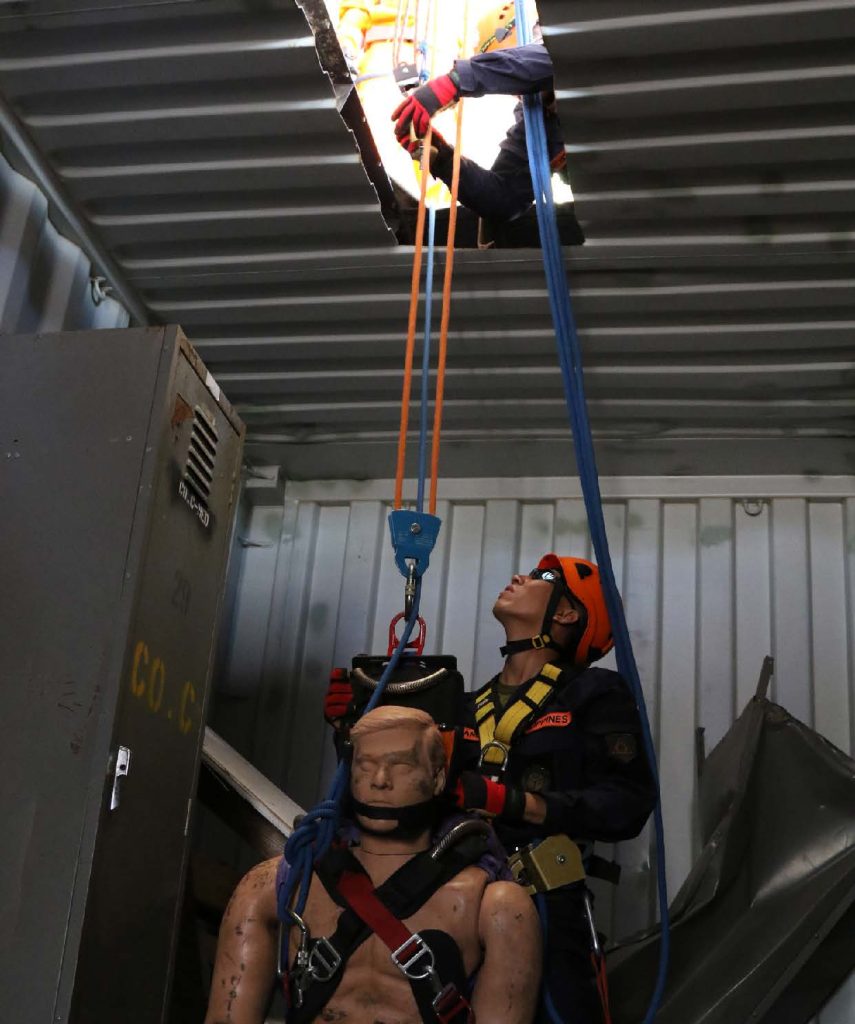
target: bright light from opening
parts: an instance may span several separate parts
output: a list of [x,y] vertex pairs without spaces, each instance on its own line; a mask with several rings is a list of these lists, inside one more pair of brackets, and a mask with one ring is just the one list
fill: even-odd
[[[426,65],[431,78],[446,73],[461,52],[460,42],[464,32],[464,3],[459,0],[434,0],[399,4],[397,0],[375,0],[367,5],[359,0],[325,0],[332,20],[350,63],[367,121],[387,174],[413,197],[419,196],[419,168],[396,141],[390,115],[403,98],[392,73],[397,62],[414,60],[414,45],[427,39]],[[513,96],[487,96],[466,100],[464,106],[461,153],[484,167],[490,167],[498,154],[500,144],[513,123],[517,98]],[[462,52],[473,54],[477,50],[479,21],[497,7],[497,0],[468,0],[467,34],[468,41]],[[452,108],[433,117],[434,128],[453,146],[456,139],[456,112]],[[451,198],[443,182],[433,182],[429,191],[429,201],[436,206],[447,206]],[[556,202],[572,202],[572,194],[566,182],[553,175],[553,191]],[[395,36],[399,8],[409,15],[409,28],[403,39]],[[433,18],[438,28],[433,32]]]
[[552,174],[551,181],[554,202],[557,204],[572,203],[574,200],[572,189],[569,181],[566,181],[556,172]]

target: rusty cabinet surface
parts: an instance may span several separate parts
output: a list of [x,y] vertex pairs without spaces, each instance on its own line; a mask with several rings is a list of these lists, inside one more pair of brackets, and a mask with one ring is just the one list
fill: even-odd
[[0,899],[6,923],[0,939],[0,987],[10,1022],[153,1022],[165,1019],[212,657],[239,481],[243,426],[178,327],[0,337],[0,575],[0,691],[3,697],[0,752],[0,812],[2,816]]

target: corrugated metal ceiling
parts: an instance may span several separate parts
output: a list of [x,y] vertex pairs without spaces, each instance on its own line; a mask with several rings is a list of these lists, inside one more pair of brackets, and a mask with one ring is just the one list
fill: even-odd
[[[585,352],[590,408],[603,472],[853,472],[855,377],[853,265],[855,134],[855,1],[705,4],[686,0],[540,0],[540,12],[553,60],[577,210],[589,242],[567,252],[574,300]],[[396,245],[338,108],[356,103],[333,42],[320,44],[334,82],[321,71],[308,21],[294,0],[130,3],[95,0],[86,6],[41,0],[0,8],[0,90],[79,211],[155,320],[180,322],[249,424],[251,460],[280,462],[291,477],[387,476],[392,470],[412,250]],[[567,428],[538,252],[520,250],[458,254],[442,468],[451,475],[554,474]],[[319,0],[313,0],[310,21],[322,28]]]

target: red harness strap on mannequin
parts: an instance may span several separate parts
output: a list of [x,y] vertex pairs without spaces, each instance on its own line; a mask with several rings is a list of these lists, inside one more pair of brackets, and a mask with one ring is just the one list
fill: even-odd
[[390,950],[392,961],[410,981],[427,980],[434,988],[436,993],[432,1003],[438,1021],[442,1024],[475,1024],[475,1016],[470,1005],[454,984],[442,985],[435,969],[434,958],[431,949],[418,933],[411,932],[379,899],[369,878],[365,874],[344,871],[336,887],[350,907]]

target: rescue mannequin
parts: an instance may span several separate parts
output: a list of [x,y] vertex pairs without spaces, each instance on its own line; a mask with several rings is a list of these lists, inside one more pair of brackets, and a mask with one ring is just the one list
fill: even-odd
[[[642,748],[639,715],[629,687],[618,673],[590,666],[612,648],[613,640],[597,566],[584,560],[547,554],[529,576],[516,574],[494,603],[493,613],[506,632],[503,670],[470,698],[483,752],[480,772],[463,772],[457,787],[459,805],[493,815],[497,834],[509,853],[552,837],[568,837],[581,847],[589,874],[610,867],[591,854],[591,841],[613,842],[634,837],[641,831],[655,803],[655,785]],[[536,897],[544,922],[543,996],[537,1022],[572,1024],[601,1024],[602,1012],[591,962],[591,932],[585,904],[586,890],[583,881],[540,891]]]
[[[292,1009],[288,1021],[380,1021],[401,1024],[443,1020],[458,1024],[471,1019],[469,1005],[481,1024],[529,1024],[534,1018],[539,980],[540,934],[536,913],[527,895],[513,882],[494,880],[502,874],[483,842],[473,848],[471,834],[454,843],[455,832],[471,832],[471,822],[460,821],[452,831],[439,820],[446,811],[439,797],[445,785],[445,753],[440,735],[429,714],[389,705],[367,713],[352,729],[351,805],[349,809],[355,828],[315,866],[303,919],[312,940],[330,939],[334,952],[315,941],[327,964],[334,960],[336,943],[343,961],[325,986],[314,980],[297,992],[291,977]],[[282,884],[287,867],[280,857],[254,867],[239,884],[223,918],[206,1024],[262,1024],[275,975],[278,952],[277,885]],[[425,941],[436,961],[436,974],[411,984],[391,958],[389,938],[367,928],[358,914],[367,912],[351,890],[377,889],[386,907],[409,907],[398,919]],[[299,926],[290,927],[288,963],[294,975],[302,933]],[[355,922],[355,941],[349,953],[342,937],[347,925]],[[417,975],[427,960],[421,953],[410,972]],[[444,835],[448,850],[434,845],[436,835]],[[432,872],[435,877],[432,893],[423,891]],[[466,980],[475,975],[475,982],[467,1001]]]
[[[447,74],[435,77],[411,93],[393,112],[396,136],[401,146],[417,159],[432,117],[464,97],[542,93],[548,150],[553,171],[563,172],[566,162],[564,143],[556,112],[553,88],[553,67],[547,50],[541,41],[518,47],[513,1],[495,6],[479,23],[477,53],[470,59],[459,59]],[[503,222],[515,217],[532,205],[533,195],[522,106],[519,102],[514,112],[515,122],[509,130],[492,167],[488,169],[462,156],[458,196],[461,203],[488,220]],[[431,173],[451,187],[454,150],[435,129],[431,143]],[[535,23],[535,35],[539,37],[539,28]]]

